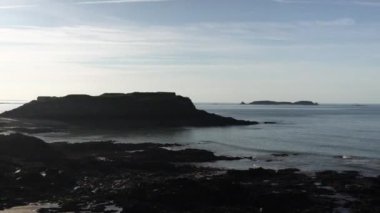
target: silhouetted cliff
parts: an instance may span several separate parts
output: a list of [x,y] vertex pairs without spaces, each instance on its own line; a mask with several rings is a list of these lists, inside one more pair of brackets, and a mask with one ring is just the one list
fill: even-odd
[[158,93],[132,93],[128,94],[114,93],[107,93],[99,96],[79,95],[70,95],[63,97],[39,97],[35,100],[11,111],[5,112],[0,116],[14,118],[54,120],[68,122],[97,124],[102,123],[107,124],[111,122],[129,126],[145,126],[149,125],[160,126],[214,126],[237,125],[245,125],[256,124],[256,122],[242,121],[213,114],[197,109],[189,98],[178,96],[174,93],[166,93],[160,92]]

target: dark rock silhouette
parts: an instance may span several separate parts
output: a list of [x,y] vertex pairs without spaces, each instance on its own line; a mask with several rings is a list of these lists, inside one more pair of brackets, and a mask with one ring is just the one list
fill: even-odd
[[197,109],[189,98],[179,96],[174,93],[169,93],[159,92],[157,93],[132,93],[128,94],[116,93],[107,93],[99,96],[79,95],[70,95],[63,97],[39,97],[35,100],[11,111],[4,112],[0,116],[12,118],[47,120],[61,121],[71,123],[102,124],[106,126],[117,123],[118,125],[133,126],[216,126],[239,125],[245,125],[258,124],[255,122],[238,120],[213,114]]
[[24,135],[20,134],[13,134],[11,135],[0,135],[0,157],[5,157],[18,158],[30,161],[37,160],[54,160],[61,157],[63,155],[54,149],[43,141],[37,138]]
[[289,102],[285,102],[269,101],[253,101],[255,102],[251,102],[250,104],[255,105],[317,105],[319,104],[311,101],[305,101]]
[[318,103],[310,101],[298,101],[293,103],[295,105],[318,105]]
[[[294,168],[275,170],[261,168],[245,170],[233,170],[209,168],[194,166],[196,162],[212,162],[220,160],[236,160],[227,156],[217,156],[209,151],[194,149],[167,150],[177,145],[147,143],[143,144],[134,144],[103,142],[71,143],[64,142],[56,143],[46,143],[39,139],[18,134],[0,136],[0,210],[41,201],[60,204],[56,207],[45,207],[37,212],[115,212],[108,207],[113,206],[123,212],[192,213],[208,213],[279,212],[283,213],[304,212],[337,212],[341,209],[348,212],[380,212],[380,177],[365,177],[354,171],[337,172],[333,171],[321,171],[309,176]],[[51,156],[52,152],[61,153],[54,158],[25,158],[25,156]],[[277,153],[279,157],[287,157],[286,153]]]

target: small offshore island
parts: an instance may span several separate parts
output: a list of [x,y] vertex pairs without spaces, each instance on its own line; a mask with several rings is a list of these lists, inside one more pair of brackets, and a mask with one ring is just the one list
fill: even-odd
[[[295,168],[275,170],[254,167],[248,170],[236,170],[204,167],[198,163],[245,160],[255,162],[255,158],[251,156],[240,157],[218,156],[207,150],[193,149],[168,141],[163,141],[159,144],[151,143],[128,143],[124,141],[89,141],[81,143],[70,143],[66,141],[50,143],[33,136],[19,133],[25,132],[25,128],[16,128],[10,123],[0,123],[0,129],[11,129],[16,133],[0,135],[0,210],[37,203],[41,204],[37,212],[100,212],[157,213],[211,213],[332,212],[380,212],[380,177],[366,177],[355,171],[317,171],[312,174],[306,174]],[[35,120],[49,120],[60,121],[75,125],[104,124],[105,127],[114,125],[137,126],[146,128],[195,126],[202,127],[258,124],[251,121],[242,121],[213,114],[196,109],[190,99],[170,93],[132,93],[130,94],[104,94],[100,96],[72,95],[61,97],[41,97],[16,109],[0,114],[5,118]],[[288,154],[275,154],[276,158],[286,158]]]
[[[319,105],[318,103],[310,101],[305,101],[289,102],[285,102],[269,101],[265,100],[267,101],[254,101],[248,104],[253,105],[297,105],[314,106]],[[241,102],[242,106],[243,105],[247,103]]]
[[197,109],[189,98],[179,96],[174,93],[165,92],[149,93],[142,93],[136,92],[131,94],[115,93],[106,93],[100,96],[78,95],[70,95],[63,97],[39,97],[35,100],[20,107],[0,114],[0,117],[22,119],[45,120],[59,121],[84,125],[120,126],[133,127],[160,126],[160,127],[167,126],[175,127],[186,126],[220,126],[243,125],[259,124],[253,121],[246,121],[238,120],[213,114]]

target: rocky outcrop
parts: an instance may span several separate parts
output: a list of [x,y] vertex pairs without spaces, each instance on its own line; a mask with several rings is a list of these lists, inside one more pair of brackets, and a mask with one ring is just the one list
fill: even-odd
[[[168,150],[169,146],[179,146],[164,144],[130,144],[106,142],[70,143],[46,143],[36,138],[18,135],[0,136],[0,210],[41,201],[59,204],[54,207],[45,207],[37,212],[116,212],[199,213],[212,213],[279,212],[283,213],[306,212],[380,212],[380,177],[365,177],[354,171],[337,172],[333,171],[321,171],[309,176],[296,169],[273,170],[260,168],[245,170],[218,170],[211,168],[200,167],[194,162],[211,162],[219,160],[235,160],[226,156],[217,156],[208,151],[194,149]],[[49,158],[29,159],[23,155],[52,155],[52,151],[61,154],[53,160]],[[29,150],[29,154],[26,147],[36,147],[41,148]]]
[[20,134],[13,134],[11,135],[0,135],[0,157],[15,158],[21,159],[29,161],[40,160],[55,160],[63,156],[62,154],[54,149],[43,141],[37,138],[24,135]]
[[285,102],[269,101],[253,101],[255,102],[251,102],[250,104],[255,105],[317,105],[319,104],[311,101],[305,101],[289,102]]
[[110,125],[110,123],[117,123],[118,125],[133,126],[215,126],[238,125],[245,125],[256,124],[256,122],[242,121],[213,114],[197,109],[189,98],[179,96],[174,93],[167,93],[159,92],[157,93],[132,93],[128,94],[114,93],[107,93],[99,96],[79,95],[70,95],[63,97],[39,97],[35,100],[11,111],[4,112],[1,116],[5,117],[31,119],[61,121],[71,123],[76,123],[99,124]]

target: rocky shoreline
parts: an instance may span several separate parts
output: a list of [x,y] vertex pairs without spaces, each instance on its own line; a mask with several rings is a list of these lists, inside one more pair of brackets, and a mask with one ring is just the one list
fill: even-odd
[[235,160],[239,159],[226,156],[215,156],[212,152],[195,149],[183,149],[177,144],[118,144],[111,142],[95,142],[72,144],[63,142],[48,144],[39,139],[19,134],[0,135],[0,210],[36,202],[59,204],[49,208],[42,208],[38,212],[60,212],[64,211],[77,212],[196,212],[337,212],[380,212],[380,177],[365,177],[354,171],[341,172],[329,171],[318,172],[311,176],[304,174],[297,169],[273,170],[260,168],[241,171],[197,167],[193,166],[193,162],[211,162],[221,160]]

